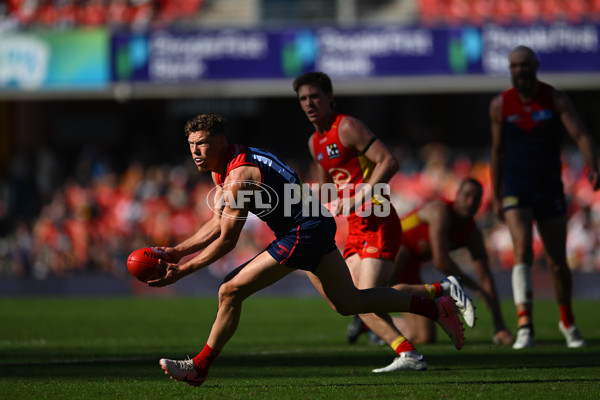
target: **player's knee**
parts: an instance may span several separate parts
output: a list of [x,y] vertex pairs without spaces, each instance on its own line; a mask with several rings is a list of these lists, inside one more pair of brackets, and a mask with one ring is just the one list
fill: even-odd
[[238,296],[239,292],[239,288],[234,284],[230,280],[220,285],[218,293],[219,303],[235,301]]

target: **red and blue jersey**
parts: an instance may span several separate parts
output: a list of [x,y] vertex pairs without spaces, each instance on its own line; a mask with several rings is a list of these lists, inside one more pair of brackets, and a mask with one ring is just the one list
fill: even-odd
[[530,192],[534,192],[540,195],[562,193],[560,145],[563,126],[554,103],[554,87],[538,81],[538,88],[532,100],[526,103],[521,101],[515,88],[508,89],[502,93],[503,104],[501,118],[503,135],[505,143],[504,176],[504,196],[519,195]]
[[[213,173],[214,179],[219,186],[223,187],[225,179],[232,170],[238,167],[246,165],[257,167],[261,173],[260,190],[252,191],[243,201],[248,201],[249,211],[265,222],[276,235],[286,233],[293,227],[305,222],[310,219],[307,209],[307,204],[313,201],[309,188],[305,185],[296,172],[270,152],[261,149],[234,144],[229,146],[227,153],[227,165],[225,175]],[[294,194],[290,191],[299,191]]]

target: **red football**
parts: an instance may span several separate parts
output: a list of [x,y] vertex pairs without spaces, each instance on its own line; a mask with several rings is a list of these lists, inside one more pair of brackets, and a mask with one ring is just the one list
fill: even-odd
[[160,277],[165,273],[165,269],[157,265],[159,259],[163,259],[167,256],[163,252],[150,248],[143,248],[136,250],[129,255],[127,262],[127,267],[131,275],[132,275],[142,282],[146,282]]

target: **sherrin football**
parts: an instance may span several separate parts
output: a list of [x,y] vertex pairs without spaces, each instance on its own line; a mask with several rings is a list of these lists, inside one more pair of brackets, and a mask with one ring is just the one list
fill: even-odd
[[159,278],[164,275],[165,269],[158,265],[158,260],[167,258],[164,252],[150,248],[143,248],[133,251],[129,256],[127,262],[127,267],[131,275],[143,282]]

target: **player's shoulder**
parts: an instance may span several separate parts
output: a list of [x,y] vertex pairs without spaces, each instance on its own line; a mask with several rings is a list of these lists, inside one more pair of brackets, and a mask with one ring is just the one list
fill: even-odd
[[429,223],[433,221],[438,219],[447,217],[449,214],[449,210],[446,202],[441,199],[435,199],[425,204],[419,211],[419,215],[421,219]]
[[501,119],[503,109],[504,105],[504,92],[495,96],[490,102],[489,110],[489,114],[493,122],[499,122]]
[[229,170],[223,182],[233,183],[231,182],[254,181],[260,181],[260,172],[258,167],[256,164],[248,162],[240,162],[229,166]]
[[503,104],[504,98],[504,92],[502,92],[493,97],[490,102],[490,109],[494,109],[498,108],[501,109]]
[[339,122],[338,127],[338,136],[342,144],[350,148],[355,148],[361,144],[366,140],[368,141],[373,135],[373,134],[365,123],[359,119],[349,115],[345,115]]

